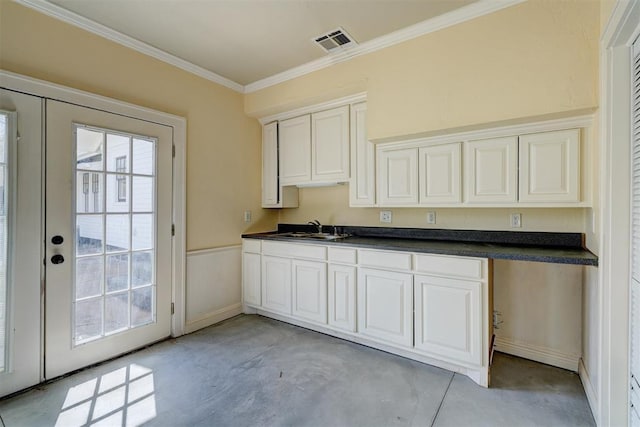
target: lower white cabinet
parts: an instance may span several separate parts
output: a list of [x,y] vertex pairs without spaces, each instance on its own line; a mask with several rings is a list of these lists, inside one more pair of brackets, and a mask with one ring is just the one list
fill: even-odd
[[291,261],[292,269],[292,275],[293,299],[292,314],[299,318],[325,324],[327,323],[327,284],[326,263],[322,262],[308,261],[294,259]]
[[242,272],[243,294],[243,299],[245,304],[255,306],[261,306],[261,255],[258,253],[253,253],[245,252],[243,255]]
[[359,268],[358,273],[358,302],[357,306],[358,316],[358,333],[374,338],[409,347],[413,346],[413,274],[365,268]]
[[351,332],[356,332],[356,266],[344,265],[330,264],[328,267],[328,324],[336,328]]
[[482,365],[482,282],[469,281],[431,276],[415,275],[414,280],[415,316],[415,348],[431,355],[446,359],[453,359],[470,364]]
[[262,307],[276,312],[290,315],[292,311],[291,263],[291,259],[262,255]]

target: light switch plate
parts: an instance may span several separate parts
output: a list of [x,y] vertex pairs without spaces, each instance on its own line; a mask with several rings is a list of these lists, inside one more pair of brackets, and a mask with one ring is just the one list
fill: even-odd
[[392,221],[392,211],[380,211],[380,222],[385,223],[391,223]]

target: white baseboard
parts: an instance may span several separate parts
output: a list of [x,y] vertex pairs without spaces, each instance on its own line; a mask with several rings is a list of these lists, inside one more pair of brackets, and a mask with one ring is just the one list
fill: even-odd
[[575,354],[569,354],[552,349],[519,342],[515,342],[505,338],[496,336],[495,343],[497,351],[536,361],[542,363],[558,367],[576,372],[578,372],[579,366],[580,356]]
[[185,333],[190,333],[195,331],[212,325],[235,316],[243,312],[242,303],[238,303],[227,307],[208,313],[201,317],[187,323],[185,329]]
[[579,363],[579,368],[578,372],[593,416],[595,420],[599,420],[598,407],[599,409],[597,395],[588,371],[585,366],[581,357]]

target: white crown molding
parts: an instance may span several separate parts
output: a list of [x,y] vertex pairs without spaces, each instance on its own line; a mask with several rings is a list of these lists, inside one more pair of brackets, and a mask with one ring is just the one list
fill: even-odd
[[240,84],[173,55],[110,28],[56,5],[44,0],[13,0],[17,3],[57,19],[75,26],[137,51],[174,66],[188,72],[216,83],[240,93],[244,92],[244,87]]
[[371,53],[420,36],[446,28],[526,1],[527,0],[480,0],[469,5],[371,40],[310,62],[249,84],[244,87],[244,93],[250,93],[290,80],[366,54]]

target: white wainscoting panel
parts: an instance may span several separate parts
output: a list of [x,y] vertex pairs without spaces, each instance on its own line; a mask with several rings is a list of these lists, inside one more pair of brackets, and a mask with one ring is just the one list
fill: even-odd
[[194,251],[187,252],[186,273],[186,323],[185,332],[189,333],[208,326],[234,316],[242,312],[241,297],[241,245]]

